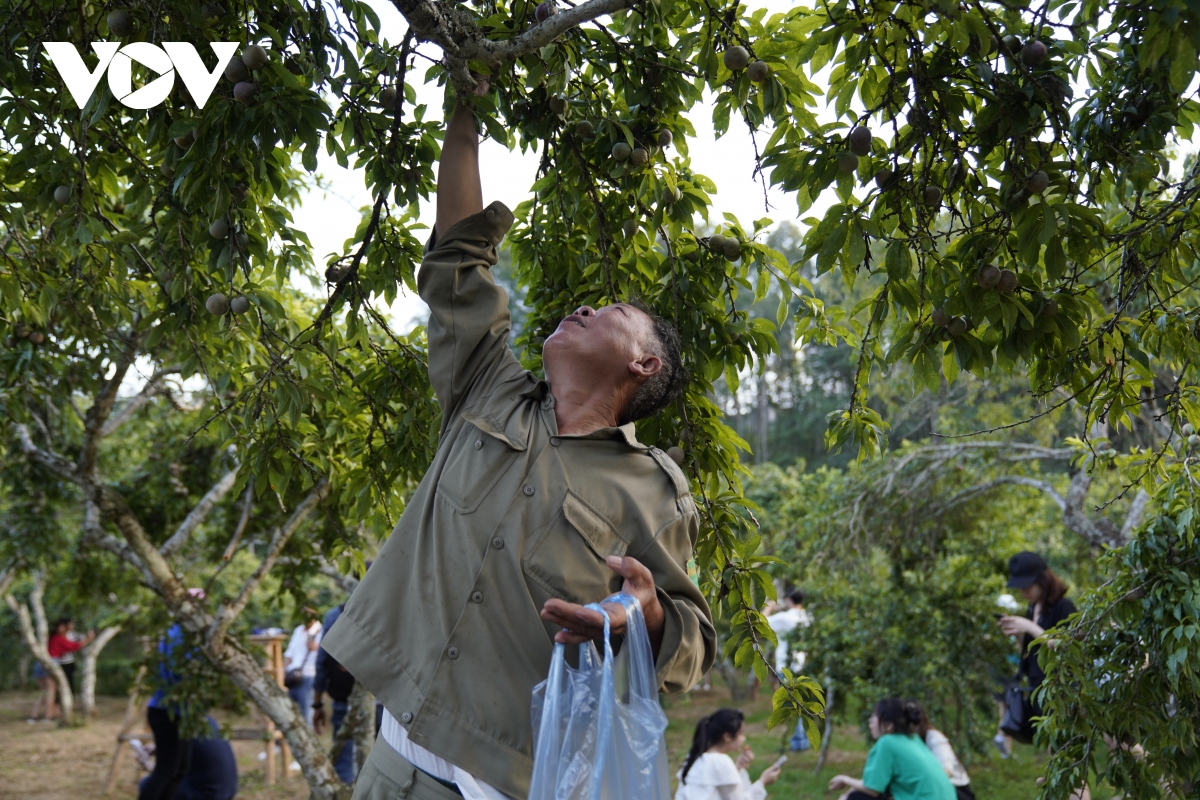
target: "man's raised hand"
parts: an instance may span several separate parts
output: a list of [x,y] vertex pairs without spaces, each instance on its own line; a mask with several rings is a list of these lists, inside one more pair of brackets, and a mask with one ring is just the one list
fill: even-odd
[[[637,598],[641,605],[654,653],[657,658],[663,636],[665,614],[658,599],[652,574],[648,568],[633,557],[609,556],[606,561],[611,570],[625,579],[621,591]],[[542,619],[564,628],[555,637],[555,641],[564,644],[576,644],[603,638],[603,616],[598,612],[580,605],[553,598],[545,602],[541,615]],[[625,608],[621,604],[610,603],[603,606],[608,613],[611,634],[624,634],[627,624]]]

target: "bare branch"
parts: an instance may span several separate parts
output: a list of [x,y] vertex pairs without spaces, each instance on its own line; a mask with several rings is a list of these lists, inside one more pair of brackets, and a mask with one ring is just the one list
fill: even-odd
[[1120,532],[1122,543],[1128,542],[1133,533],[1141,523],[1150,499],[1150,495],[1140,487],[1130,506]]
[[101,439],[108,437],[130,419],[141,409],[157,396],[166,392],[166,387],[162,385],[161,380],[166,375],[180,372],[180,367],[173,367],[155,372],[148,380],[140,392],[123,405],[113,414],[107,420],[100,429],[99,435]]
[[122,342],[123,348],[119,358],[115,362],[113,375],[105,383],[86,415],[84,438],[78,463],[78,473],[84,481],[92,481],[97,457],[102,428],[108,419],[116,400],[120,388],[140,348],[143,335],[135,330]]
[[1058,506],[1065,513],[1067,505],[1066,500],[1051,484],[1045,481],[1018,475],[1008,475],[995,478],[960,491],[952,496],[938,508],[938,513],[943,513],[999,486],[1008,484],[1015,485],[1021,485],[1036,489],[1048,495]]
[[214,618],[208,636],[209,643],[221,643],[224,639],[225,633],[231,623],[245,608],[253,593],[275,564],[284,547],[293,535],[316,507],[328,496],[331,486],[327,479],[322,479],[301,502],[284,525],[276,529],[265,554],[257,569],[247,580],[237,598],[232,604],[223,604]]
[[243,510],[233,536],[222,557],[223,561],[227,562],[231,559],[244,532],[249,520],[253,502],[253,493],[254,479],[252,475],[248,482],[244,497]]
[[30,605],[33,610],[35,629],[38,641],[44,646],[48,644],[49,634],[49,628],[45,612],[44,598],[45,586],[45,574],[40,570],[33,572],[33,587],[30,593]]
[[207,517],[215,505],[220,502],[233,487],[236,482],[238,466],[228,472],[214,485],[191,511],[170,538],[159,548],[159,552],[165,557],[169,557],[184,545],[192,533]]
[[76,471],[76,466],[63,456],[48,450],[43,450],[37,447],[32,440],[27,426],[18,422],[12,426],[24,454],[64,479],[80,484],[82,483]]

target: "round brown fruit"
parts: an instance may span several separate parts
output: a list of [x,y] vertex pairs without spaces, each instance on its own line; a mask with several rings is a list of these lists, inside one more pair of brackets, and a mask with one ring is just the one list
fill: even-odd
[[630,157],[631,163],[636,166],[643,166],[649,161],[649,153],[645,148],[637,147],[632,150]]
[[71,190],[69,186],[65,185],[61,185],[56,187],[53,193],[55,201],[60,204],[65,204],[69,202],[71,197]]
[[683,449],[677,446],[672,446],[666,452],[667,456],[678,465],[682,465],[685,455]]
[[229,305],[230,311],[237,316],[245,313],[250,309],[250,302],[248,298],[244,296],[240,296],[232,299]]
[[1026,190],[1031,194],[1037,195],[1042,193],[1049,185],[1050,181],[1048,174],[1042,170],[1037,170],[1027,178],[1025,186]]
[[394,109],[398,98],[398,90],[393,86],[387,86],[382,89],[380,93],[380,101],[382,106],[387,109]]
[[1004,37],[1002,41],[1004,48],[1009,54],[1016,54],[1022,45],[1019,37],[1010,34]]
[[719,234],[715,234],[709,237],[708,245],[710,250],[714,253],[722,256],[724,252],[724,244],[727,238]]
[[[1200,446],[1200,435],[1196,434],[1193,434],[1188,437],[1188,442],[1190,446],[1195,447]],[[31,340],[32,340],[32,335],[30,336]]]
[[765,83],[770,76],[771,70],[769,66],[766,62],[760,60],[756,60],[749,65],[747,69],[747,75],[753,83]]
[[248,80],[250,76],[249,70],[241,59],[234,58],[230,60],[224,71],[224,75],[227,80],[235,84]]
[[723,254],[729,261],[736,261],[741,256],[741,243],[735,238],[729,237],[724,240],[722,247]]
[[246,184],[239,182],[232,187],[230,191],[233,200],[238,203],[244,202],[248,196],[248,188]]
[[44,344],[46,336],[40,331],[35,330],[30,332],[28,339],[34,346]]
[[981,287],[987,289],[995,288],[999,282],[1001,277],[1001,273],[999,269],[993,265],[985,265],[978,270],[976,277],[977,284]]
[[251,45],[242,50],[242,62],[251,70],[258,70],[264,67],[268,61],[268,53],[264,48],[258,45]]
[[195,139],[194,132],[189,130],[188,132],[174,139],[174,143],[182,149],[187,149],[194,143]]
[[678,202],[682,199],[682,192],[677,186],[664,192],[664,200],[667,204],[672,205]]
[[108,26],[112,34],[119,37],[123,37],[130,36],[134,31],[134,26],[132,17],[128,12],[122,9],[118,9],[109,13],[107,17]]
[[851,152],[858,156],[866,156],[870,153],[872,141],[872,135],[870,129],[864,126],[856,126],[850,132],[848,138],[848,145]]
[[113,205],[113,212],[117,214],[123,214],[126,209],[125,203],[118,202]]
[[946,327],[950,321],[950,317],[943,307],[938,307],[933,310],[931,314],[931,320],[934,325],[940,327]]
[[1000,278],[996,286],[997,291],[1007,294],[1012,292],[1017,288],[1018,284],[1017,274],[1011,270],[1005,269],[1001,271]]
[[250,236],[243,231],[239,231],[235,236],[235,241],[239,250],[242,252],[247,252],[250,242]]
[[234,88],[234,97],[236,101],[244,105],[248,106],[254,103],[258,91],[257,86],[252,82],[244,81],[236,84]]
[[891,184],[895,175],[894,171],[890,168],[885,167],[876,172],[874,177],[874,181],[878,189],[883,190]]
[[580,138],[591,138],[594,134],[595,131],[593,123],[587,120],[581,120],[576,123],[575,130],[576,135]]
[[627,219],[623,225],[623,232],[626,238],[631,238],[636,235],[638,228],[637,222],[632,219]]
[[208,312],[213,315],[218,316],[224,315],[229,309],[229,305],[228,298],[223,293],[215,293],[208,297],[205,303],[205,307]]
[[625,142],[618,142],[612,146],[611,156],[618,161],[624,161],[630,158],[632,151],[631,147]]
[[942,199],[942,191],[939,186],[930,185],[925,187],[923,194],[923,201],[926,206],[940,206]]
[[955,316],[948,321],[947,325],[947,329],[951,336],[956,337],[965,334],[968,328],[968,323],[965,317],[959,316]]
[[853,153],[847,152],[838,156],[838,167],[840,172],[853,172],[857,169],[858,163],[858,156]]
[[1057,315],[1059,308],[1057,301],[1051,298],[1047,299],[1041,310],[1042,316],[1051,317]]
[[547,2],[540,2],[535,9],[535,18],[538,24],[545,22],[551,16],[550,7]]
[[659,146],[664,148],[670,146],[673,141],[673,135],[670,130],[663,128],[658,131],[657,136],[657,142]]
[[737,72],[747,67],[750,57],[748,51],[743,47],[739,46],[735,46],[725,50],[723,56],[723,60],[726,67],[732,71]]
[[564,115],[567,110],[567,102],[566,98],[560,95],[550,97],[549,104],[551,111],[560,116]]
[[219,218],[211,223],[208,230],[211,237],[219,240],[227,237],[229,230],[229,226],[227,220],[223,218]]
[[1020,54],[1022,63],[1031,68],[1036,68],[1045,62],[1048,56],[1048,50],[1045,44],[1040,41],[1035,39],[1028,42],[1021,48]]

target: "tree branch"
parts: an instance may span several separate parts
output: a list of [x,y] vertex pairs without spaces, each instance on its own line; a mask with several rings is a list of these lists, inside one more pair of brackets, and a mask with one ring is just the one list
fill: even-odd
[[66,725],[70,724],[73,716],[74,700],[66,676],[58,662],[50,657],[46,648],[45,639],[39,640],[35,633],[29,610],[24,604],[17,601],[10,592],[5,592],[4,598],[9,607],[17,616],[19,629],[23,640],[33,656],[38,660],[49,675],[53,677],[58,688],[60,706],[62,710],[62,723]]
[[255,590],[273,567],[284,547],[293,535],[316,507],[328,496],[331,486],[327,479],[321,479],[298,506],[284,525],[276,529],[265,554],[257,569],[246,581],[235,601],[231,604],[223,604],[214,618],[208,636],[210,647],[218,647],[223,640],[228,627],[245,608]]
[[21,423],[15,423],[13,428],[24,454],[64,479],[82,485],[74,464],[64,457],[52,451],[39,449],[33,442],[27,426]]
[[133,330],[124,341],[120,357],[116,360],[112,377],[106,381],[86,415],[84,438],[78,464],[78,473],[82,480],[89,481],[93,478],[102,428],[108,419],[116,400],[120,388],[140,348],[142,334]]
[[236,482],[238,466],[228,472],[214,485],[191,511],[170,538],[159,548],[159,552],[165,557],[169,557],[177,551],[185,544],[192,533],[206,518],[216,504],[232,489]]
[[155,372],[149,379],[141,391],[110,416],[100,429],[99,434],[100,439],[108,437],[130,419],[142,408],[158,395],[167,391],[160,383],[161,378],[167,375],[180,372],[180,367],[173,367]]
[[232,557],[248,523],[253,503],[253,493],[254,479],[252,475],[248,482],[244,498],[243,510],[234,533],[222,557],[223,561],[228,562]]

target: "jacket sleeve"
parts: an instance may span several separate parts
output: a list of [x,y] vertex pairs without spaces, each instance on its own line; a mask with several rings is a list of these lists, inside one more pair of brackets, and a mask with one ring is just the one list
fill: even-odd
[[716,635],[709,608],[698,586],[690,578],[687,568],[699,529],[699,521],[694,504],[688,496],[682,504],[682,513],[662,528],[647,547],[634,556],[652,571],[659,600],[665,612],[664,634],[656,665],[660,691],[668,693],[686,691],[696,685],[711,667],[715,659]]
[[497,247],[512,224],[514,215],[502,203],[494,202],[481,212],[466,218],[431,238],[418,274],[418,293],[431,310],[428,326],[428,365],[431,382],[443,413],[443,432],[451,419],[467,407],[463,402],[473,395],[487,395],[489,388],[513,372],[524,372],[508,345],[510,326],[507,292],[496,283],[489,270],[498,262]]

